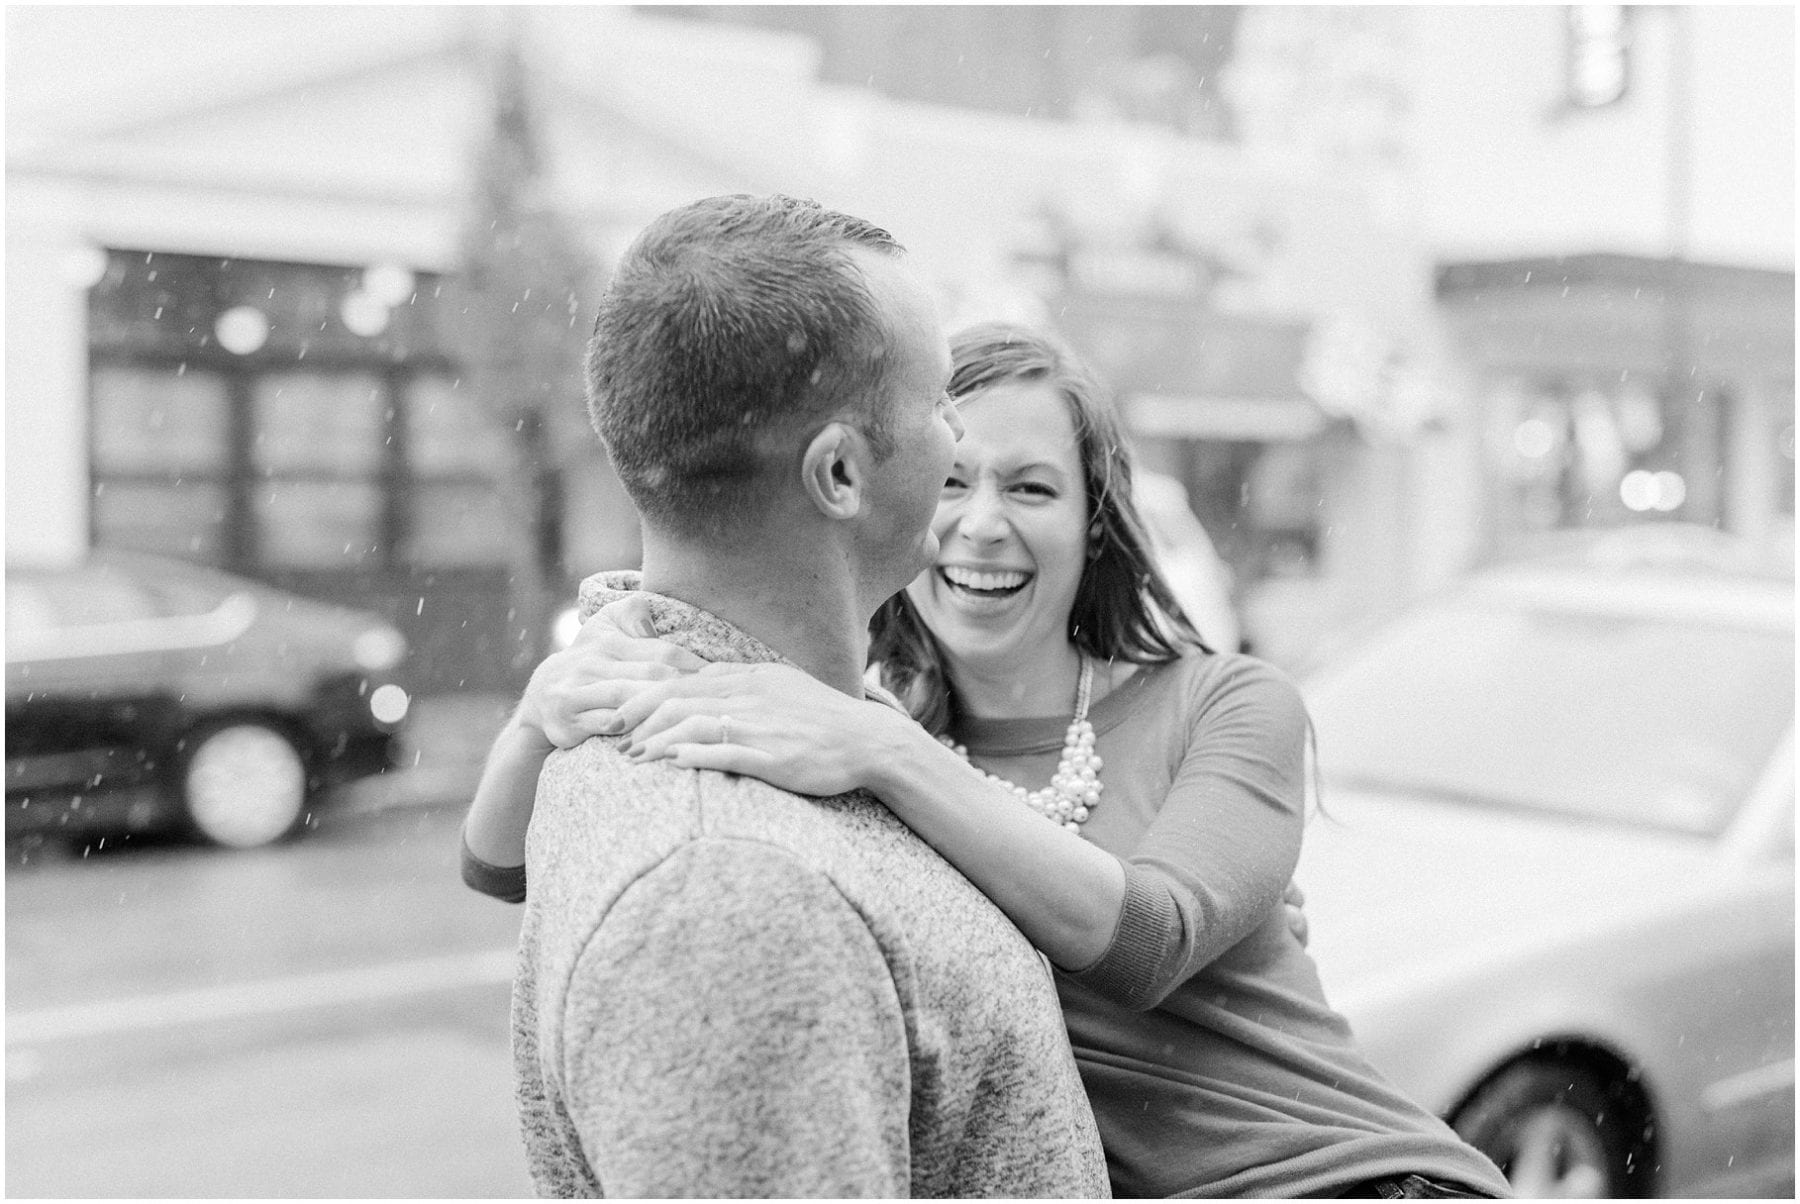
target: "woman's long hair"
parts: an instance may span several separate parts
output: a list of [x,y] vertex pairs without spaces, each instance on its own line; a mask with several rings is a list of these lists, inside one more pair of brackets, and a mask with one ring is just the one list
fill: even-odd
[[[1068,636],[1081,652],[1092,659],[1154,665],[1178,660],[1185,646],[1206,647],[1150,555],[1148,538],[1132,498],[1132,469],[1116,414],[1099,383],[1069,348],[1047,335],[1013,324],[985,323],[963,331],[952,340],[953,372],[948,392],[957,400],[1008,382],[1045,382],[1066,400],[1073,418],[1088,504],[1088,557],[1069,616]],[[950,729],[956,708],[942,648],[903,591],[884,604],[871,622],[871,659],[880,662],[883,683],[933,735]]]

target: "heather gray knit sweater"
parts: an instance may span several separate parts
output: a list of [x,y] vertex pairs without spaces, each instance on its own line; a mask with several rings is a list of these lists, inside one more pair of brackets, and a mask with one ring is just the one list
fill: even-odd
[[[866,793],[821,800],[791,795],[749,778],[629,762],[615,740],[594,739],[545,763],[527,844],[529,882],[513,1008],[515,1058],[530,1169],[541,1194],[560,1196],[1106,1196],[1106,1167],[1044,961],[983,895]],[[652,597],[659,633],[710,660],[769,661],[779,656],[715,617],[671,599]],[[587,611],[607,599],[584,590]]]

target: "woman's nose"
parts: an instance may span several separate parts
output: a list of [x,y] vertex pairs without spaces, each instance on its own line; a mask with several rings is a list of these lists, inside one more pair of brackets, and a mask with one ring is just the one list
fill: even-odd
[[958,527],[960,531],[974,541],[989,542],[1001,538],[1006,532],[1006,523],[998,491],[990,485],[981,485],[972,490],[965,500]]

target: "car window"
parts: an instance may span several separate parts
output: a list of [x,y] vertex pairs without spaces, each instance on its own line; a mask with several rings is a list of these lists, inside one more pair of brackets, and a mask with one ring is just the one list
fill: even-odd
[[197,570],[190,575],[161,577],[143,581],[143,586],[153,600],[157,613],[170,617],[201,615],[214,611],[232,591],[202,571]]
[[1328,783],[1443,795],[1480,806],[1524,808],[1713,835],[1727,823],[1792,723],[1795,694],[1793,633],[1602,613],[1563,614],[1550,607],[1472,600],[1433,607],[1402,622],[1312,684],[1308,698],[1317,733],[1321,769]]
[[48,616],[48,627],[61,628],[101,625],[157,617],[161,611],[156,599],[143,585],[115,569],[105,566],[92,566],[78,571],[49,575],[36,579],[32,584]]

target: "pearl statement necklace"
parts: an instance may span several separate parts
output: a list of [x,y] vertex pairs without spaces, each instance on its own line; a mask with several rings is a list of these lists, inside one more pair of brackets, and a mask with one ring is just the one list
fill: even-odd
[[[1077,835],[1098,803],[1104,785],[1098,780],[1103,760],[1094,751],[1096,733],[1087,719],[1093,672],[1092,663],[1082,657],[1074,716],[1068,728],[1056,774],[1048,787],[1032,792],[997,775],[981,771],[988,780],[1009,790],[1025,804]],[[969,755],[965,746],[953,743],[949,736],[939,736],[940,741],[968,761]]]

